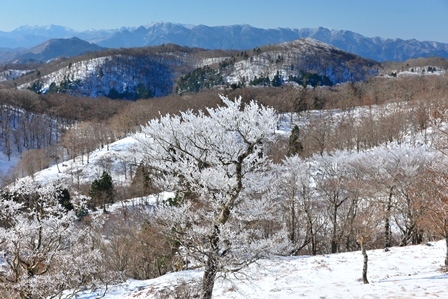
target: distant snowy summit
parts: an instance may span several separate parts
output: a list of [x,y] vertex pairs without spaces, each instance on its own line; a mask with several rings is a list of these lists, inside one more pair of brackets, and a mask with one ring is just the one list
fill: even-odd
[[266,45],[291,41],[303,38],[311,38],[334,46],[348,52],[377,61],[404,61],[412,58],[438,56],[448,58],[448,44],[431,41],[424,41],[396,39],[387,39],[379,37],[370,38],[351,31],[343,30],[334,30],[321,27],[296,29],[285,28],[265,29],[253,27],[249,25],[212,26],[200,25],[188,25],[164,22],[158,22],[146,26],[132,27],[125,27],[107,30],[88,30],[80,32],[63,26],[52,25],[46,26],[22,26],[10,32],[0,32],[0,49],[31,48],[50,39],[77,37],[84,40],[102,47],[111,48],[125,48],[151,46],[171,43],[183,46],[211,49],[223,49],[248,50]]

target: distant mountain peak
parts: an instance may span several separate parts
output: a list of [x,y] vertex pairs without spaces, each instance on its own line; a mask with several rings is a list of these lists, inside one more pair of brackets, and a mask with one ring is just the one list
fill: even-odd
[[97,51],[105,49],[104,48],[80,39],[77,37],[72,37],[70,38],[59,38],[51,39],[27,51],[24,51],[15,57],[14,58],[15,60],[24,61],[29,61],[44,62],[55,58],[62,57],[71,57],[80,55],[85,53],[89,51],[92,52]]
[[123,48],[152,46],[170,43],[184,46],[211,49],[223,49],[246,50],[270,44],[276,44],[308,37],[334,46],[348,52],[378,61],[404,61],[411,58],[435,56],[448,58],[448,44],[435,42],[397,39],[389,39],[378,37],[370,38],[348,30],[329,29],[324,27],[293,29],[287,28],[265,29],[254,27],[248,24],[241,24],[225,26],[190,25],[169,22],[155,22],[145,26],[133,27],[125,27],[109,30],[88,30],[80,32],[66,27],[56,25],[40,26],[22,26],[11,32],[1,34],[0,39],[0,48],[31,48],[51,38],[69,38],[75,36],[103,47],[112,48]]
[[21,26],[13,30],[12,32],[23,32],[27,34],[31,33],[35,34],[39,34],[38,33],[47,35],[49,32],[58,33],[56,34],[63,33],[71,33],[75,32],[74,30],[68,27],[58,25],[50,24],[48,25],[33,25],[35,26],[25,25]]

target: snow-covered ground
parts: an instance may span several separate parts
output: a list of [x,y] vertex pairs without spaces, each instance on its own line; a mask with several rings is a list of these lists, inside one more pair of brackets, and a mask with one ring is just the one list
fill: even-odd
[[11,69],[7,70],[0,72],[0,82],[5,81],[12,80],[28,73],[32,72],[32,70],[20,70]]
[[[215,284],[214,293],[214,298],[361,298],[365,299],[384,298],[448,298],[448,273],[442,272],[445,253],[445,241],[440,241],[423,245],[390,248],[390,251],[380,250],[368,251],[369,259],[368,277],[370,284],[363,284],[361,279],[362,267],[362,256],[360,252],[355,252],[316,256],[278,257],[267,260],[261,260],[236,274],[228,274],[226,278],[220,277]],[[181,286],[190,287],[194,290],[188,294],[195,294],[200,286],[202,271],[198,270],[171,273],[158,278],[144,281],[129,281],[120,285],[110,287],[103,299],[122,299],[164,298],[161,294],[169,295],[166,298],[173,298],[175,294],[168,294],[178,286],[178,292],[189,293]],[[79,294],[77,298],[94,299],[105,291],[98,288],[97,292],[87,292]]]
[[[87,155],[77,157],[51,166],[34,174],[34,180],[43,184],[52,181],[59,181],[71,184],[82,183],[91,183],[94,179],[98,179],[101,175],[103,170],[107,170],[113,178],[115,185],[125,185],[131,183],[131,176],[125,175],[125,171],[129,174],[131,167],[135,167],[141,161],[141,157],[138,152],[133,151],[137,142],[134,136],[124,138],[105,146],[90,153],[87,161]],[[0,166],[4,164],[5,168],[10,165],[4,160],[7,158],[2,159],[2,155],[0,153]]]
[[[442,75],[446,73],[446,69],[439,67],[426,66],[422,66],[424,67],[415,67],[409,68],[406,70],[395,70],[390,73],[392,73],[399,77],[406,76],[412,76],[433,75]],[[392,76],[388,75],[384,75],[389,78]]]

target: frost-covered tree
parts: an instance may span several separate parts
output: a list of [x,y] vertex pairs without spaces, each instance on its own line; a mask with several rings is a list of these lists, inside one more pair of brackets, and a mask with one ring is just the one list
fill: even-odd
[[340,251],[340,247],[344,238],[350,235],[349,229],[355,215],[358,198],[358,194],[355,188],[352,188],[353,178],[353,174],[351,166],[351,162],[354,154],[347,151],[335,151],[330,154],[325,152],[321,155],[314,155],[312,158],[316,173],[314,177],[316,184],[316,190],[318,197],[325,204],[326,216],[329,226],[330,243],[331,253],[335,253]]
[[163,190],[179,191],[182,196],[157,212],[159,218],[165,225],[170,236],[179,246],[179,252],[191,265],[204,267],[201,298],[211,298],[214,284],[218,272],[237,271],[253,261],[272,253],[279,253],[288,246],[287,235],[282,229],[282,223],[275,221],[275,200],[268,190],[273,176],[268,168],[270,161],[266,153],[269,144],[273,139],[277,123],[276,112],[272,109],[261,106],[254,102],[242,106],[241,98],[232,101],[225,97],[220,96],[224,106],[195,113],[188,111],[175,116],[167,115],[151,121],[143,127],[139,147],[145,155],[147,165],[158,172],[156,181]]
[[0,261],[0,296],[5,293],[22,298],[54,298],[66,290],[76,291],[102,277],[103,270],[99,264],[101,257],[98,250],[94,248],[88,228],[81,226],[73,210],[69,211],[59,202],[63,188],[57,185],[41,186],[32,181],[25,180],[13,187],[3,191],[0,201],[0,253],[2,257]]
[[410,243],[416,244],[421,243],[421,234],[418,224],[418,220],[423,210],[416,208],[414,200],[410,193],[418,182],[422,179],[422,175],[427,167],[432,163],[435,154],[423,147],[410,147],[406,145],[391,145],[388,147],[382,147],[374,149],[360,156],[356,164],[357,171],[361,172],[364,180],[364,196],[368,196],[377,204],[381,206],[378,217],[382,217],[384,242],[384,247],[389,247],[393,245],[394,234],[401,240],[397,243],[401,245],[406,245]]
[[276,165],[277,177],[274,186],[278,197],[281,203],[283,219],[287,223],[288,235],[293,247],[293,254],[300,254],[304,249],[308,248],[308,253],[313,255],[317,254],[317,236],[326,222],[322,214],[322,210],[324,205],[322,201],[316,200],[316,191],[314,187],[314,179],[309,161],[303,160],[296,155],[284,158],[281,164]]

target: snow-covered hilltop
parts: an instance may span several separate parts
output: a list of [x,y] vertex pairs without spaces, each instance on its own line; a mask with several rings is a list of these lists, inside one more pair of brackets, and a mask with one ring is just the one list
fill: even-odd
[[31,70],[22,70],[11,69],[7,70],[0,72],[0,82],[3,81],[13,80],[26,74],[31,72]]
[[380,64],[343,51],[332,46],[310,39],[303,39],[295,41],[253,49],[248,51],[213,51],[187,48],[171,45],[142,49],[105,51],[93,53],[76,59],[58,60],[40,68],[36,74],[21,77],[19,88],[29,88],[39,93],[64,92],[76,95],[93,97],[102,96],[135,100],[139,98],[159,97],[175,92],[179,93],[225,86],[271,85],[278,86],[288,82],[295,82],[301,85],[332,85],[344,82],[362,81],[379,73]]
[[308,38],[259,48],[260,54],[252,56],[248,59],[235,63],[233,69],[227,76],[227,82],[237,84],[244,79],[251,82],[254,78],[269,77],[272,81],[276,75],[280,77],[282,81],[287,81],[292,77],[296,77],[300,76],[300,71],[313,73],[325,76],[334,84],[350,81],[350,82],[361,81],[371,76],[378,74],[379,70],[379,65],[373,61],[365,60],[355,55],[350,54],[328,44],[323,43],[313,39]]

